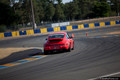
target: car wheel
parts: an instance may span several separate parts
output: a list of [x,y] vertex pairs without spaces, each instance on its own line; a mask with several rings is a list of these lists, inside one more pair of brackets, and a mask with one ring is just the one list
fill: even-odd
[[73,41],[73,46],[72,50],[74,50],[74,43]]
[[44,51],[44,53],[46,56],[49,52],[48,51]]
[[69,47],[68,52],[72,51],[71,50],[71,44],[69,44]]

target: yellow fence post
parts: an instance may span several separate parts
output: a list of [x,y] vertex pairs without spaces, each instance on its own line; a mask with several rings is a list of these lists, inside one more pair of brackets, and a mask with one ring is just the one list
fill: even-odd
[[54,32],[60,31],[60,27],[54,27],[53,30],[54,28]]
[[105,22],[100,22],[100,27],[105,27]]
[[0,38],[4,38],[4,33],[0,33]]
[[66,26],[67,30],[72,30],[72,26]]
[[89,26],[89,28],[94,28],[95,27],[94,23],[90,23]]
[[78,29],[84,29],[84,25],[82,24],[80,25],[78,25]]
[[26,30],[27,35],[31,35],[34,34],[33,30]]
[[116,24],[115,21],[110,21],[110,25],[115,25]]
[[14,31],[16,32],[12,32],[12,37],[20,36],[19,35],[19,31]]
[[41,30],[41,33],[46,33],[47,32],[47,28],[43,28],[39,30]]

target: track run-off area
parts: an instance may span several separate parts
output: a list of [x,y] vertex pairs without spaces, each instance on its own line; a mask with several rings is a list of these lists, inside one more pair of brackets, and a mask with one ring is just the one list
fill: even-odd
[[[120,26],[114,26],[112,27],[107,27],[91,29],[71,31],[66,31],[70,34],[74,33],[73,34],[75,35],[74,40],[75,45],[75,49],[70,52],[59,52],[51,54],[45,55],[44,54],[43,49],[43,45],[48,35],[47,34],[43,35],[30,36],[10,39],[0,40],[0,48],[2,49],[6,49],[13,48],[11,49],[24,48],[29,48],[29,49],[16,52],[12,54],[1,59],[0,60],[0,65],[4,65],[5,66],[0,66],[0,80],[95,80],[104,77],[120,77]],[[8,65],[11,64],[15,64],[11,66]],[[19,63],[21,64],[16,64]],[[7,66],[9,67],[4,67]]]

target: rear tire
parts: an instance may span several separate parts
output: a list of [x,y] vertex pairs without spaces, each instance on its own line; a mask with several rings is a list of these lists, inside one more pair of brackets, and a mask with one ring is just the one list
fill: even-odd
[[45,50],[44,49],[44,53],[46,56],[49,52]]
[[74,43],[73,41],[73,46],[72,50],[74,50]]
[[69,49],[66,51],[71,52],[71,44],[69,44]]

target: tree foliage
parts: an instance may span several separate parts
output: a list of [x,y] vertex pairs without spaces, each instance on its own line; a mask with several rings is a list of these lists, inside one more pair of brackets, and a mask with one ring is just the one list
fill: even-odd
[[8,5],[1,2],[0,3],[0,25],[5,24],[7,26],[17,23],[18,23],[18,21],[15,21],[19,19],[19,16],[18,15],[14,13],[14,9],[12,8]]
[[94,7],[93,9],[95,17],[105,17],[109,16],[110,6],[105,2],[97,2]]
[[58,21],[60,21],[64,19],[64,13],[60,5],[61,4],[57,4],[55,12],[55,19]]
[[[44,22],[48,22],[55,21],[53,22],[59,21],[76,20],[76,19],[78,20],[90,18],[102,17],[113,16],[118,15],[120,12],[120,0],[110,0],[110,3],[106,2],[109,0],[74,0],[71,2],[64,4],[63,5],[62,0],[32,0],[33,2],[34,11],[35,17],[35,22],[38,24],[44,21]],[[32,21],[31,12],[31,7],[30,0],[18,0],[21,2],[17,3],[14,3],[10,8],[10,3],[12,2],[9,2],[10,0],[0,0],[0,25],[3,24],[8,26],[12,25],[23,24],[23,25],[31,22]],[[113,13],[117,13],[115,15],[111,14]],[[11,0],[12,1],[14,2],[14,0]]]
[[30,1],[28,0],[24,0],[23,5],[22,3],[21,10],[20,9],[21,13],[20,16],[21,14],[21,22],[20,23],[24,25],[25,24],[30,22],[31,20],[31,7],[30,9],[31,5],[30,7]]
[[50,20],[51,22],[55,13],[55,9],[53,4],[51,3],[49,3],[46,9],[46,19]]
[[116,12],[116,16],[119,15],[120,15],[120,0],[111,0],[110,5],[112,6],[111,9],[112,11]]

